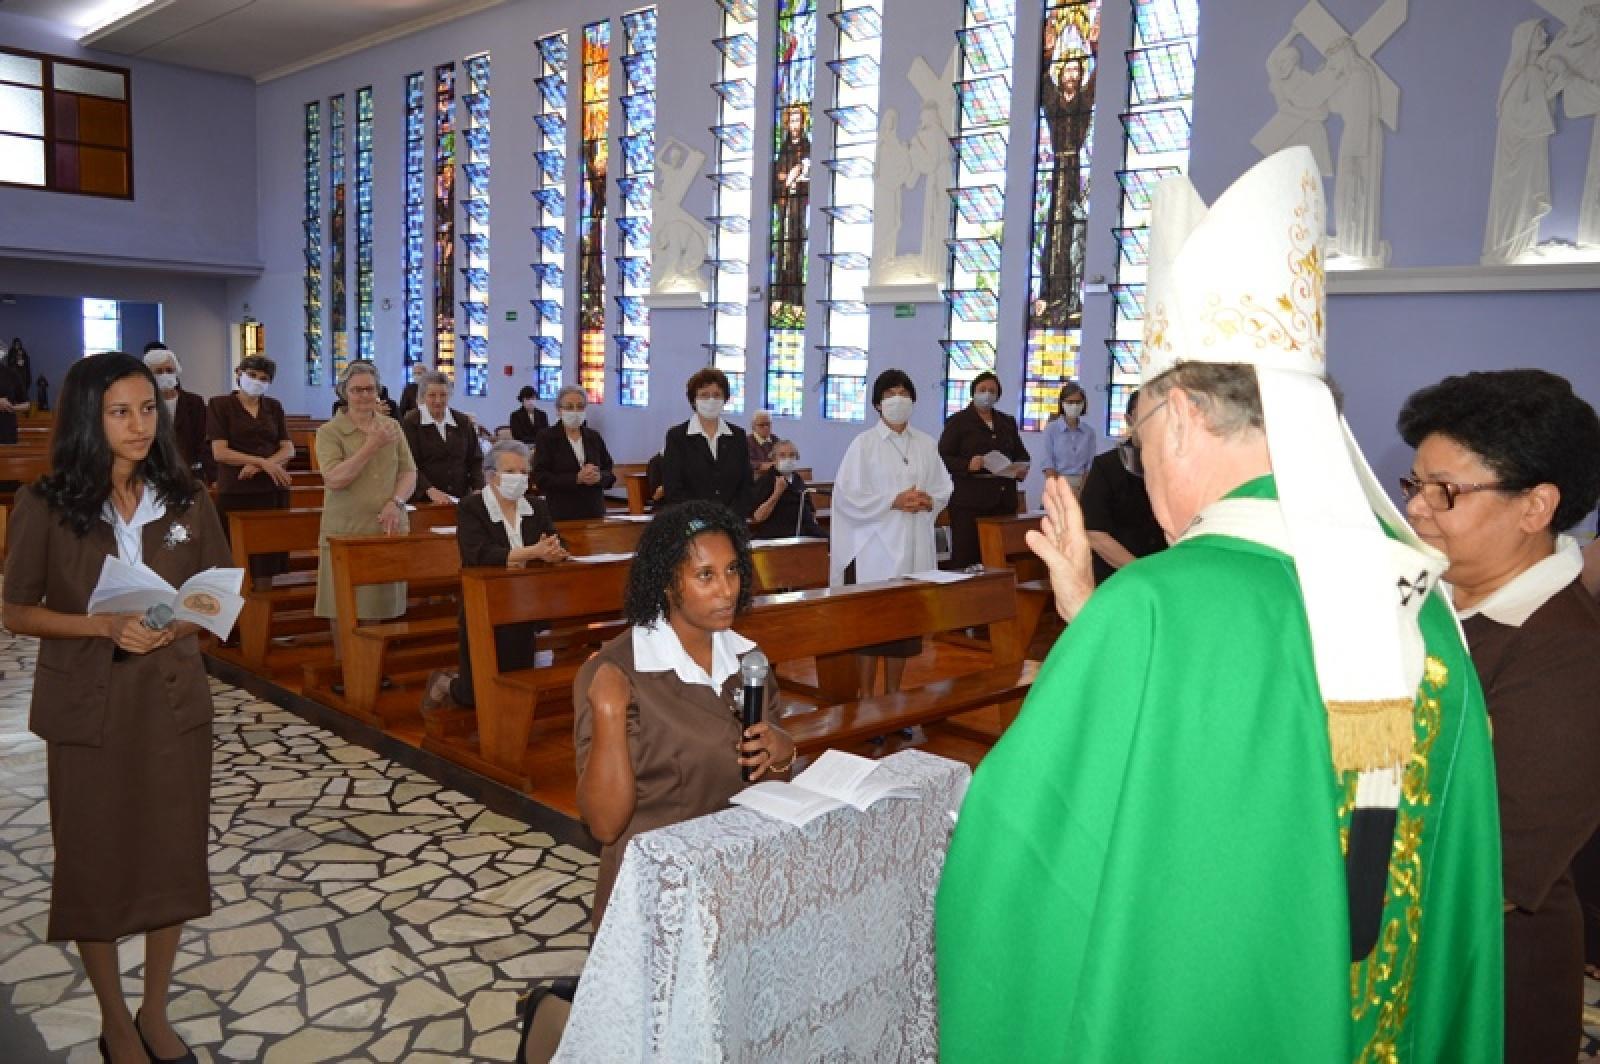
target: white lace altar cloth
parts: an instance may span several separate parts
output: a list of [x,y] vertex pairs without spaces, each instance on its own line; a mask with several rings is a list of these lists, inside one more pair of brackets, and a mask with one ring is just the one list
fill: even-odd
[[803,1062],[882,1064],[937,1060],[937,1018],[933,932],[935,896],[958,806],[971,773],[966,765],[908,749],[884,759],[880,767],[917,788],[917,799],[884,799],[864,813],[839,809],[798,828],[739,807],[636,836],[631,842],[585,968],[556,1061],[565,1064]]

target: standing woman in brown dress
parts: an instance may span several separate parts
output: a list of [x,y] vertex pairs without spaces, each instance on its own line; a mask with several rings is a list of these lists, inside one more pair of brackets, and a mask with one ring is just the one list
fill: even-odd
[[[101,1056],[112,1061],[193,1060],[167,1019],[167,993],[182,924],[211,912],[207,856],[213,706],[194,626],[178,622],[161,631],[145,627],[139,614],[87,616],[87,604],[107,555],[149,567],[174,587],[206,568],[229,565],[229,553],[208,493],[194,482],[174,443],[171,420],[151,372],[134,356],[112,351],[75,362],[64,383],[49,475],[19,494],[10,522],[1,619],[10,631],[40,639],[29,727],[47,743],[49,804],[55,853],[48,938],[76,941],[102,1014]],[[146,935],[144,991],[136,1016],[123,998],[117,940],[140,932]]]
[[[252,355],[240,360],[234,392],[211,399],[207,405],[206,434],[217,469],[217,506],[225,535],[230,533],[226,515],[234,511],[288,508],[292,479],[286,468],[295,453],[282,405],[266,394],[276,373],[276,363],[263,355]],[[251,577],[269,577],[286,570],[287,555],[264,555],[253,558]]]
[[1582,1034],[1584,929],[1574,862],[1600,827],[1600,606],[1579,582],[1583,561],[1576,542],[1566,535],[1600,498],[1600,419],[1563,378],[1536,369],[1472,373],[1446,379],[1409,397],[1399,417],[1400,434],[1416,450],[1410,475],[1402,480],[1408,518],[1421,538],[1448,556],[1445,580],[1482,685],[1491,723],[1499,799],[1504,884],[1505,1058],[1508,1064],[1572,1062]]

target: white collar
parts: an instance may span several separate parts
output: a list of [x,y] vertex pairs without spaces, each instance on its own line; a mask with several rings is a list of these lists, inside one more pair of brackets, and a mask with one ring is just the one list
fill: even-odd
[[[706,436],[700,417],[696,414],[689,419],[687,431],[688,434]],[[732,435],[731,429],[723,419],[719,417],[717,430],[714,436],[719,437]]]
[[[497,523],[506,524],[496,491],[492,485],[486,485],[480,492],[486,510],[490,518]],[[518,497],[516,511],[519,524],[522,518],[532,515],[534,511],[531,505],[525,497]]]
[[422,425],[437,425],[441,424],[456,428],[457,423],[453,415],[453,410],[447,407],[446,412],[441,422],[434,419],[426,406],[419,405],[417,408],[419,416],[419,420]]
[[731,630],[714,632],[712,636],[712,671],[710,676],[688,655],[671,625],[663,618],[650,625],[634,625],[631,638],[636,670],[643,672],[675,672],[682,683],[705,685],[720,693],[723,683],[740,669],[739,656],[755,646],[754,642]]
[[144,485],[141,490],[141,497],[134,513],[130,519],[124,521],[109,497],[103,503],[101,515],[115,529],[119,527],[129,532],[136,531],[164,516],[166,511],[165,505],[159,498],[157,492],[151,489],[149,485]]
[[1563,535],[1557,537],[1554,553],[1530,567],[1471,607],[1457,611],[1458,618],[1463,621],[1479,613],[1501,625],[1520,628],[1531,615],[1580,576],[1583,566],[1582,552],[1574,538]]
[[890,427],[888,423],[880,418],[877,428],[877,432],[880,438],[886,440],[897,438],[904,439],[910,439],[913,431],[912,425],[907,424],[901,432],[897,432]]

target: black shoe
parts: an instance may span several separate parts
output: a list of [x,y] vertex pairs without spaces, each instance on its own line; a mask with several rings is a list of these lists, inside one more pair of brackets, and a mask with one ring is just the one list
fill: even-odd
[[98,1038],[98,1048],[102,1061],[110,1064],[111,1058],[108,1045],[103,1035]]
[[550,986],[534,989],[523,1003],[518,1060],[524,1064],[545,1064],[552,1059],[560,1043],[577,986],[577,980],[573,978],[556,979]]
[[186,1046],[182,1056],[171,1058],[165,1058],[159,1057],[144,1036],[139,1023],[140,1014],[136,1013],[134,1018],[136,1031],[145,1050],[151,1061],[155,1064],[198,1064],[198,1059],[194,1051]]

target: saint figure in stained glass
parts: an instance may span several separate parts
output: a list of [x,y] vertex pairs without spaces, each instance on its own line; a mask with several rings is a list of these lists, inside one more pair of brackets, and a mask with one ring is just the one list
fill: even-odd
[[608,151],[605,139],[585,141],[583,173],[585,182],[583,211],[585,225],[580,248],[583,272],[582,289],[582,305],[585,328],[599,328],[603,326],[604,304],[604,269],[603,246],[606,212],[606,190],[608,167]]
[[771,308],[774,324],[801,326],[804,320],[803,296],[805,281],[806,226],[811,168],[810,106],[797,103],[784,109],[781,139],[773,172],[772,255],[773,261]]
[[[1041,82],[1041,126],[1047,135],[1052,164],[1048,173],[1044,230],[1040,250],[1040,283],[1034,309],[1035,324],[1047,327],[1073,327],[1082,320],[1081,288],[1083,245],[1087,208],[1083,178],[1087,171],[1086,146],[1091,126],[1096,77],[1092,55],[1081,52],[1064,60],[1056,54],[1066,20],[1046,19],[1043,37],[1043,59],[1047,73]],[[1084,42],[1091,51],[1097,44],[1099,22],[1096,15]],[[1075,37],[1075,27],[1068,32]]]

